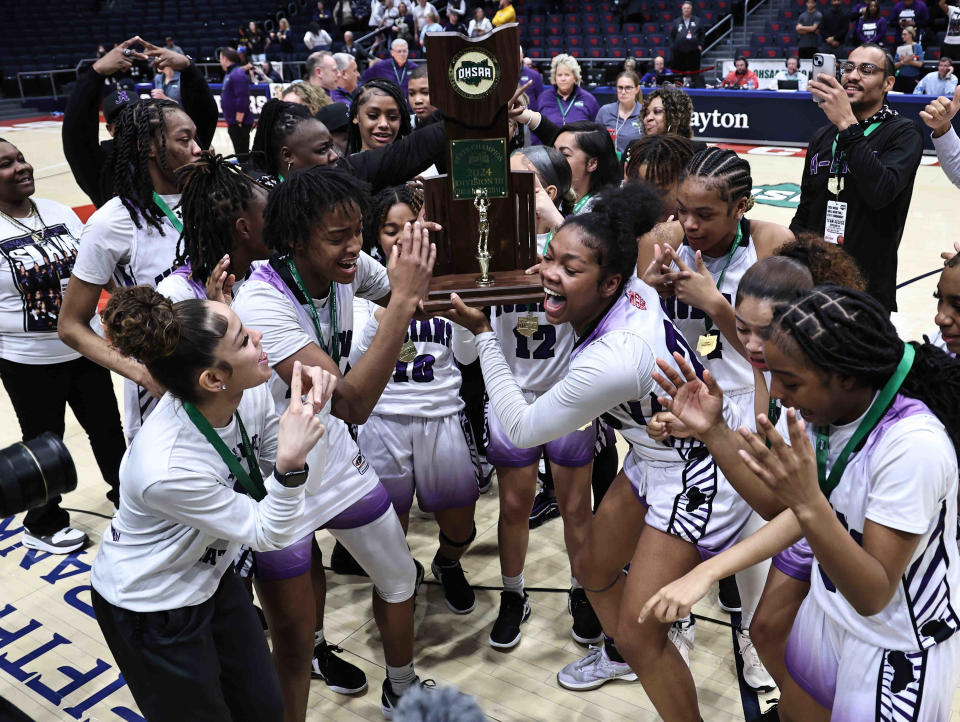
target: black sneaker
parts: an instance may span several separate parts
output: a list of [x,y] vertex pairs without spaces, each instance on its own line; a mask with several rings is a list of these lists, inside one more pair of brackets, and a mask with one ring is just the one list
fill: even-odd
[[330,561],[331,570],[335,573],[345,575],[350,575],[368,577],[367,573],[344,546],[338,540],[334,546]]
[[476,601],[474,591],[466,579],[461,565],[458,560],[453,566],[440,566],[435,558],[430,566],[433,574],[443,587],[446,606],[456,614],[466,614],[472,611],[476,606]]
[[778,712],[778,701],[773,706],[769,708],[762,714],[756,718],[756,722],[779,722],[780,718]]
[[531,612],[526,591],[522,596],[514,592],[502,591],[499,613],[489,636],[489,645],[499,649],[508,649],[517,645],[521,637],[520,625],[528,619]]
[[[383,715],[387,720],[392,719],[397,705],[402,697],[394,692],[389,679],[388,678],[383,681],[381,699],[381,710]],[[416,685],[424,689],[433,689],[437,684],[432,679],[428,679],[421,681],[417,676],[411,688]]]
[[363,671],[357,667],[335,656],[334,652],[344,653],[340,647],[326,643],[315,645],[312,663],[312,676],[323,680],[332,691],[342,694],[356,694],[365,691],[367,687],[367,680]]
[[719,591],[718,598],[719,606],[725,611],[729,613],[736,613],[741,612],[742,606],[736,580],[734,576],[730,576],[719,580]]
[[480,477],[478,482],[479,494],[485,494],[492,488],[492,482],[495,471],[495,467],[494,467],[486,461],[486,457],[481,457],[480,466]]
[[571,631],[573,639],[582,645],[597,644],[603,639],[603,632],[602,627],[586,595],[582,588],[570,589],[568,601],[568,610],[573,618],[573,623]]
[[534,502],[529,519],[529,529],[535,529],[550,520],[560,516],[560,512],[555,498],[547,489],[541,489],[536,496]]

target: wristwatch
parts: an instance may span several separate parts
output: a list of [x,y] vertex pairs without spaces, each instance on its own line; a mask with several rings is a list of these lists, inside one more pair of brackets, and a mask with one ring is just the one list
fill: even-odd
[[281,473],[274,471],[274,475],[277,481],[282,485],[288,488],[294,488],[304,484],[307,478],[309,469],[308,464],[304,463],[303,469]]

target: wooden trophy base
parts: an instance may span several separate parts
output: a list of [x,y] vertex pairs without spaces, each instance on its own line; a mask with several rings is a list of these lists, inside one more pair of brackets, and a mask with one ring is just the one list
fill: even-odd
[[432,313],[438,313],[451,309],[450,294],[457,293],[467,306],[480,308],[507,304],[542,303],[544,295],[539,273],[527,275],[523,270],[506,271],[491,272],[490,276],[494,281],[493,285],[482,287],[477,284],[479,272],[438,276],[433,278],[428,296],[424,303],[425,311]]

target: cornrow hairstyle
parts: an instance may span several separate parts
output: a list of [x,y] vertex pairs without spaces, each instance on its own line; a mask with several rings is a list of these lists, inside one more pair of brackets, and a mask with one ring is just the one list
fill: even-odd
[[395,101],[400,114],[400,128],[395,141],[407,136],[411,131],[410,115],[408,111],[408,102],[400,86],[389,80],[376,78],[366,82],[358,88],[350,108],[347,145],[346,151],[347,155],[362,151],[362,141],[358,124],[354,122],[357,117],[362,106],[367,104],[374,94],[386,95]]
[[385,264],[386,260],[380,245],[380,233],[386,221],[387,216],[394,205],[403,204],[409,206],[415,215],[419,215],[424,201],[423,191],[417,184],[410,183],[386,188],[374,196],[363,218],[363,250],[376,259]]
[[257,187],[267,189],[245,174],[239,165],[211,151],[203,151],[199,160],[182,167],[176,173],[182,195],[183,231],[178,245],[177,264],[190,263],[192,276],[198,282],[204,285],[219,260],[233,251],[233,225],[239,215],[246,211]]
[[295,249],[308,246],[314,228],[323,224],[325,215],[339,208],[356,209],[364,218],[369,204],[369,185],[343,169],[331,166],[316,166],[311,168],[292,172],[285,180],[270,192],[264,212],[263,240],[267,247],[282,254],[292,253]]
[[660,98],[663,105],[666,122],[665,132],[678,134],[688,138],[692,138],[691,120],[693,111],[693,104],[688,94],[681,88],[671,85],[664,85],[652,92],[643,96],[642,116],[646,115],[650,103],[656,98]]
[[565,216],[572,214],[572,210],[575,199],[572,188],[572,175],[568,161],[564,155],[551,146],[539,145],[521,148],[510,155],[521,155],[533,165],[542,186],[546,187],[552,185],[556,187],[557,193],[555,203]]
[[[775,319],[772,339],[789,353],[799,348],[812,364],[825,372],[855,379],[875,389],[882,388],[896,370],[902,356],[904,345],[890,319],[887,311],[878,301],[864,292],[832,285],[816,287],[782,311]],[[956,403],[960,395],[960,361],[943,350],[928,343],[911,342],[917,352],[914,363],[900,389],[900,393],[923,402],[944,425],[958,453],[960,453],[960,406]]]
[[624,174],[627,181],[643,180],[651,183],[662,191],[667,191],[675,186],[687,164],[693,155],[692,143],[689,138],[673,133],[646,135],[637,140],[631,142],[626,151],[624,163]]
[[659,220],[661,208],[660,196],[656,189],[647,183],[637,182],[618,188],[608,189],[599,197],[590,212],[568,217],[561,227],[575,226],[580,232],[580,241],[594,252],[603,277],[621,274],[621,285],[636,275],[637,255],[637,239],[649,232]]
[[709,147],[693,155],[680,177],[681,183],[688,178],[695,177],[700,179],[709,186],[716,189],[721,199],[731,207],[741,198],[748,198],[747,211],[754,206],[751,193],[753,185],[749,162],[732,150],[715,147]]
[[163,234],[164,213],[153,201],[154,186],[149,170],[149,156],[153,142],[159,141],[157,160],[163,170],[171,172],[166,156],[166,126],[165,113],[174,111],[183,112],[182,108],[173,101],[148,98],[139,100],[122,108],[116,117],[112,162],[113,194],[119,197],[137,228],[142,228],[140,218]]
[[276,177],[281,171],[279,157],[279,152],[286,139],[295,132],[301,123],[311,120],[315,120],[308,107],[272,98],[264,104],[257,124],[257,128],[252,147],[251,157],[254,167]]
[[614,144],[607,129],[601,124],[589,121],[577,121],[563,125],[560,129],[560,133],[568,132],[574,135],[578,146],[588,157],[597,159],[597,168],[591,175],[589,190],[591,194],[597,193],[600,189],[609,186],[619,185],[621,179],[619,161],[617,157]]
[[152,376],[182,401],[197,402],[200,394],[197,384],[201,371],[215,366],[231,374],[232,366],[216,357],[216,348],[227,332],[227,319],[213,310],[206,300],[190,299],[175,304],[149,286],[119,287],[112,295],[101,317],[107,338],[119,352],[144,364]]

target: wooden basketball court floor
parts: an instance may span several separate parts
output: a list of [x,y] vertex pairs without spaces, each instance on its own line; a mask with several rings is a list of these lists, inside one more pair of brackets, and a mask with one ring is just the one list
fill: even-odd
[[[491,649],[486,638],[497,611],[500,579],[496,543],[497,497],[495,488],[477,502],[477,539],[462,562],[471,582],[479,587],[477,608],[470,615],[454,616],[444,605],[440,588],[429,579],[420,590],[416,612],[416,663],[419,676],[455,686],[476,697],[490,719],[507,721],[654,720],[658,718],[639,683],[614,682],[589,693],[566,692],[556,684],[556,671],[586,652],[571,639],[565,592],[570,580],[560,520],[554,520],[532,532],[525,573],[533,612],[518,647],[505,653]],[[106,721],[141,719],[104,642],[89,607],[88,571],[112,511],[84,433],[68,410],[66,440],[78,467],[80,487],[65,500],[73,525],[86,531],[94,542],[89,548],[64,558],[30,551],[20,546],[21,516],[0,520],[0,694],[39,722],[76,719]],[[308,720],[380,720],[379,699],[384,672],[378,634],[372,616],[367,580],[330,574],[325,628],[326,639],[343,647],[345,657],[365,670],[370,684],[365,694],[349,698],[330,692],[322,682],[312,681]],[[704,720],[724,722],[751,719],[777,698],[777,692],[756,696],[739,684],[729,616],[717,607],[716,590],[694,609],[699,616],[691,664]],[[951,246],[956,237],[954,208],[960,197],[937,166],[924,165],[918,173],[907,229],[901,246],[898,278],[902,281],[939,267],[939,252]],[[38,197],[50,198],[75,207],[90,203],[74,182],[62,155],[59,121],[47,119],[0,124],[0,135],[18,146],[34,166]],[[933,332],[935,275],[900,290],[898,324],[906,338]],[[792,149],[739,149],[751,162],[756,187],[799,182],[803,161]],[[434,521],[413,515],[408,539],[415,556],[428,566],[437,545]],[[20,440],[19,429],[7,396],[0,393],[0,448]],[[794,210],[758,203],[750,216],[788,224]],[[214,141],[218,151],[231,147],[222,127]],[[328,559],[333,539],[321,532],[317,537]],[[956,696],[951,722],[960,722],[960,697]]]

